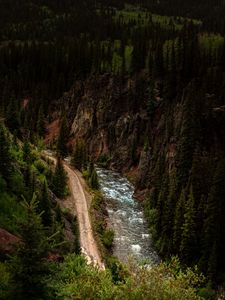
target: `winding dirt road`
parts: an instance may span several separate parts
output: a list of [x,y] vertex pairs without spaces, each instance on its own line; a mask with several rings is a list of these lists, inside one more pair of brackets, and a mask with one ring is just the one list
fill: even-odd
[[[68,182],[71,194],[68,198],[63,201],[65,206],[70,209],[71,214],[76,215],[79,223],[80,239],[81,251],[86,258],[88,264],[92,264],[91,263],[99,268],[104,270],[105,268],[104,264],[101,259],[98,249],[96,241],[95,241],[90,219],[88,205],[88,201],[87,186],[80,173],[76,171],[67,163],[63,162],[65,170],[68,176]],[[50,152],[46,151],[44,155],[56,163],[56,159],[52,155]]]

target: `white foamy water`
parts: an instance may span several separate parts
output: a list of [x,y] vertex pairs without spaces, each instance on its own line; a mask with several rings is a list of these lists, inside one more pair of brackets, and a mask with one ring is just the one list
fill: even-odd
[[155,263],[159,262],[159,257],[153,248],[151,239],[141,206],[139,204],[133,197],[134,191],[134,187],[126,178],[115,172],[105,169],[97,168],[97,172],[99,179],[101,189],[106,200],[107,209],[109,216],[109,222],[115,233],[113,254],[118,257],[121,261],[126,262],[130,256],[132,256],[139,261],[147,259]]

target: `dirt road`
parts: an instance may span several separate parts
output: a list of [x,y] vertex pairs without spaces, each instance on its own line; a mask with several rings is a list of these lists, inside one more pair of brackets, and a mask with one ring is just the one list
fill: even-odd
[[[86,257],[88,264],[92,263],[93,264],[101,269],[105,269],[104,265],[101,259],[98,249],[96,241],[95,241],[90,219],[88,205],[88,196],[85,191],[87,188],[86,184],[82,178],[80,173],[71,168],[69,164],[64,162],[64,167],[67,173],[68,177],[68,182],[71,194],[67,199],[63,200],[65,206],[70,209],[71,214],[76,215],[78,220],[80,233],[80,240],[81,250],[84,256]],[[47,156],[56,163],[56,159],[48,152],[46,150],[45,155]]]

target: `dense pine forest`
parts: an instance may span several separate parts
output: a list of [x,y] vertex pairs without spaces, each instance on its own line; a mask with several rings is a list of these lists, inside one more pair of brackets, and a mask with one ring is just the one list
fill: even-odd
[[[42,299],[216,299],[218,291],[223,290],[225,270],[225,46],[225,0],[190,1],[152,0],[127,1],[111,0],[87,1],[19,0],[0,0],[0,231],[16,240],[16,250],[6,249],[0,244],[0,273],[4,275],[0,282],[0,299]],[[79,237],[77,221],[67,210],[61,210],[59,203],[70,193],[62,160],[71,154],[73,166],[84,173],[91,188],[96,191],[99,187],[93,162],[119,171],[124,174],[134,183],[138,200],[142,203],[155,248],[165,263],[150,270],[126,268],[113,258],[108,258],[108,270],[104,273],[86,265],[85,260],[80,256]],[[57,157],[56,167],[42,154],[44,148],[56,149]],[[157,287],[158,294],[153,294],[151,283]],[[165,281],[160,282],[161,274],[165,274]],[[136,281],[134,274],[140,279],[140,286]],[[111,247],[111,243],[107,240],[104,245]],[[66,232],[70,232],[72,239],[68,239]],[[88,278],[83,290],[84,278]]]

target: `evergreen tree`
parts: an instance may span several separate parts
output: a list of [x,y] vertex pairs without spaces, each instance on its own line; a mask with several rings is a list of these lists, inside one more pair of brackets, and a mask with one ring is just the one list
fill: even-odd
[[92,171],[93,172],[91,172],[89,180],[89,184],[92,189],[98,190],[99,188],[99,183],[97,173],[94,167]]
[[176,207],[174,220],[173,235],[173,248],[179,253],[180,246],[182,234],[182,230],[184,222],[185,203],[185,192],[186,191],[182,190],[178,201]]
[[55,210],[55,221],[59,223],[60,224],[64,223],[63,222],[62,216],[62,212],[59,204],[57,203]]
[[24,162],[26,162],[29,166],[31,162],[31,151],[30,142],[29,144],[28,140],[26,140],[23,145],[23,158]]
[[50,226],[52,223],[51,203],[50,202],[48,188],[47,181],[45,180],[42,186],[41,193],[39,197],[39,200],[38,207],[41,213],[42,222],[44,226]]
[[177,185],[176,178],[174,174],[171,174],[169,180],[169,192],[167,197],[163,205],[162,228],[162,234],[161,232],[162,240],[162,253],[168,256],[171,252],[172,254],[173,246],[173,233],[174,215],[176,206],[177,198]]
[[66,157],[67,153],[67,149],[68,135],[68,128],[67,123],[66,116],[63,116],[61,120],[60,125],[59,134],[57,144],[57,154],[62,158]]
[[43,137],[44,136],[46,132],[45,119],[43,109],[43,107],[41,106],[38,113],[37,128],[37,132],[40,137]]
[[[178,150],[177,169],[177,175],[178,185],[180,188],[185,187],[188,181],[189,176],[192,165],[193,154],[194,152],[196,140],[196,129],[197,125],[196,124],[195,109],[193,101],[193,99],[189,98],[186,101],[184,111],[184,117],[181,132],[181,139],[180,146]],[[191,94],[190,97],[192,97]]]
[[29,299],[29,300],[38,299],[45,299],[45,292],[46,286],[44,280],[44,275],[48,274],[49,271],[47,267],[46,258],[48,253],[49,247],[49,242],[44,232],[44,228],[41,222],[41,217],[37,213],[37,205],[36,199],[35,195],[29,205],[26,201],[22,204],[26,213],[26,218],[20,226],[22,231],[20,232],[22,241],[19,245],[17,250],[11,261],[14,285],[13,283],[14,290],[13,293],[13,297],[20,300]]
[[83,141],[77,141],[75,146],[72,158],[72,163],[74,167],[81,171],[83,170],[81,169],[85,169],[87,168],[87,164],[88,160],[87,157],[87,153],[85,145]]
[[169,193],[169,179],[167,174],[165,174],[164,177],[160,190],[157,202],[157,206],[156,206],[158,214],[158,218],[157,222],[156,229],[158,236],[162,235],[162,229],[164,221],[163,218],[165,208],[165,204],[167,200]]
[[212,274],[212,271],[219,268],[223,271],[225,264],[224,252],[225,250],[225,227],[224,229],[225,212],[225,160],[221,159],[218,163],[214,176],[212,185],[210,191],[206,211],[206,217],[204,227],[204,233],[205,231],[204,240],[204,246],[203,250],[204,258],[204,262],[207,263],[209,256],[208,269]]
[[54,175],[53,174],[52,187],[53,191],[56,195],[57,197],[62,198],[65,196],[66,192],[67,180],[67,176],[63,166],[62,161],[59,157],[57,160],[57,162]]
[[180,250],[181,256],[184,262],[188,264],[189,264],[195,260],[196,258],[197,236],[197,232],[195,220],[196,219],[195,202],[192,188],[191,186],[187,202],[185,208],[184,219],[184,223],[182,227],[182,232]]

